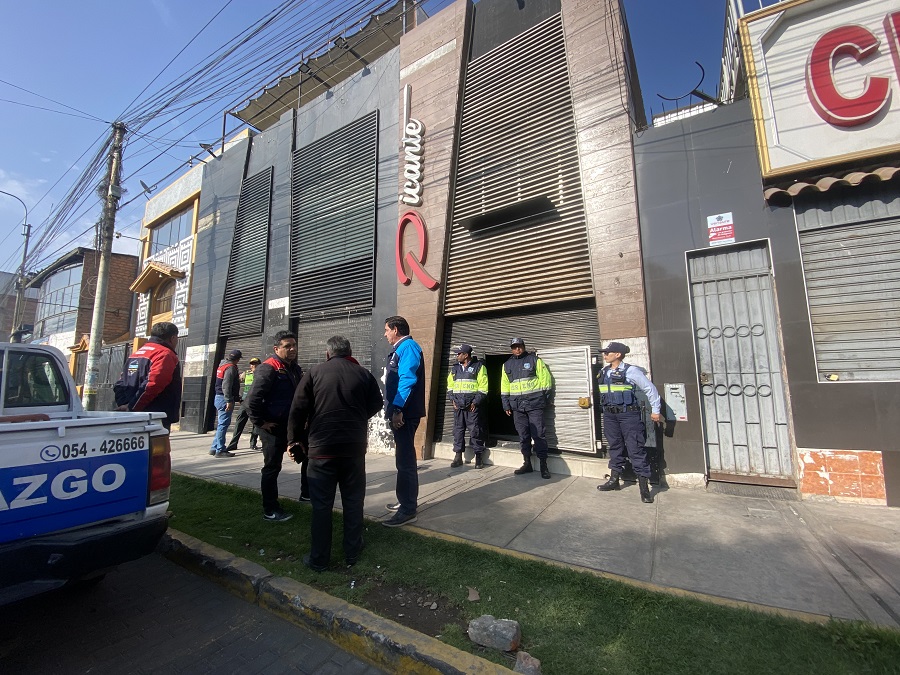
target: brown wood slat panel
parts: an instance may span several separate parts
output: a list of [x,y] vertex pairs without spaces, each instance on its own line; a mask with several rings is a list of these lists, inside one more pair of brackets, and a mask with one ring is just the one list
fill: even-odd
[[[496,310],[522,305],[591,298],[593,289],[571,94],[561,17],[557,14],[469,63],[465,84],[448,259],[445,313],[449,316]],[[528,293],[510,293],[510,285],[521,283]]]

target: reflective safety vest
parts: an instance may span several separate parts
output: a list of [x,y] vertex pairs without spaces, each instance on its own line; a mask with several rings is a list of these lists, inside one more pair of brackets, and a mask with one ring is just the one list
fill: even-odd
[[636,385],[627,381],[626,374],[631,365],[622,363],[622,368],[614,370],[608,365],[597,375],[599,395],[603,406],[625,406],[640,405],[639,399],[635,396]]
[[249,370],[244,373],[243,387],[244,397],[246,398],[250,391],[254,378],[254,373]]
[[452,365],[448,375],[447,382],[448,399],[461,407],[469,407],[473,402],[477,405],[481,404],[488,394],[488,380],[486,368],[477,358],[472,357],[467,366],[457,363]]
[[524,411],[544,408],[549,400],[552,389],[552,377],[544,362],[533,353],[526,353],[521,358],[513,356],[504,363],[501,379],[501,397],[504,410],[511,410]]

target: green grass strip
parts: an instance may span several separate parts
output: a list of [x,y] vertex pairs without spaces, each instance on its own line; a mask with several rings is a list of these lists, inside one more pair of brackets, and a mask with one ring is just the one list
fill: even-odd
[[[900,673],[900,632],[860,622],[834,620],[822,625],[648,591],[583,572],[509,556],[462,543],[445,541],[366,521],[366,548],[356,568],[344,570],[340,540],[341,514],[335,512],[333,570],[318,574],[307,569],[300,560],[309,550],[310,506],[282,499],[282,504],[295,518],[283,524],[262,521],[260,495],[255,491],[177,475],[172,478],[172,527],[266,567],[275,575],[290,577],[370,610],[365,596],[375,582],[431,593],[458,608],[465,621],[486,614],[518,620],[523,630],[523,648],[541,661],[544,675],[615,673],[694,674]],[[439,638],[451,645],[508,666],[510,658],[479,648],[468,640],[461,626],[447,626]],[[467,586],[477,588],[481,600],[469,603]]]

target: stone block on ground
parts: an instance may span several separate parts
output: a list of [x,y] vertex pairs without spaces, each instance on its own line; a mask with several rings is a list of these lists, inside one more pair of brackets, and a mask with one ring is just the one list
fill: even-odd
[[517,654],[516,664],[512,672],[528,675],[541,675],[541,661],[533,657],[528,652],[520,651]]
[[469,622],[468,635],[473,642],[486,647],[503,651],[512,651],[518,648],[521,641],[521,630],[517,621],[506,619],[496,619],[490,615],[483,615]]

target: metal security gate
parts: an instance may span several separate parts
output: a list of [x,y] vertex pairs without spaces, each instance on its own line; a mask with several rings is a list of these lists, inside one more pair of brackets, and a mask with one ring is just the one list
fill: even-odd
[[778,326],[769,253],[765,242],[738,247],[689,255],[688,261],[700,387],[709,475],[710,479],[777,485],[795,485],[778,336]]
[[[562,450],[591,454],[595,454],[596,443],[595,439],[594,412],[591,406],[593,382],[592,383],[591,348],[587,346],[575,346],[571,347],[539,350],[538,354],[552,374],[554,386],[554,403],[545,410],[545,419],[548,445]],[[579,405],[579,400],[589,403],[585,408]]]

